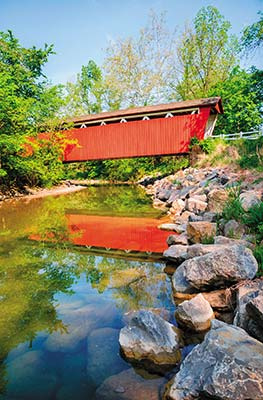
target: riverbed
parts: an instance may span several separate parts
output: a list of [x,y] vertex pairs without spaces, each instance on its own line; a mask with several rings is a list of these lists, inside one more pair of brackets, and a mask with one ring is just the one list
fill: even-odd
[[169,233],[160,231],[157,227],[162,219],[162,213],[152,208],[151,201],[140,188],[131,186],[117,187],[102,186],[88,188],[79,192],[53,197],[14,200],[2,204],[0,208],[0,353],[1,357],[0,376],[0,399],[58,399],[95,399],[96,391],[104,381],[112,376],[119,376],[120,384],[122,379],[132,373],[149,383],[161,379],[133,366],[124,360],[119,351],[118,337],[119,331],[125,324],[125,313],[145,307],[166,310],[172,314],[174,307],[171,297],[170,279],[162,272],[164,265],[160,258],[162,251],[166,248],[165,239]]

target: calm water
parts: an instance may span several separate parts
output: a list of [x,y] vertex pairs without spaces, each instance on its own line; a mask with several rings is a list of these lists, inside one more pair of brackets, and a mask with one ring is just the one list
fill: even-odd
[[[0,208],[0,302],[1,306],[0,321],[0,399],[58,399],[94,399],[96,390],[106,378],[132,368],[119,354],[118,336],[120,328],[124,326],[123,315],[127,311],[148,307],[173,309],[169,281],[162,272],[163,265],[159,262],[128,258],[124,256],[138,250],[148,254],[162,250],[165,240],[155,232],[160,212],[153,209],[149,200],[141,190],[130,187],[93,187],[80,192],[64,196],[30,200],[21,200],[3,204]],[[122,249],[122,255],[113,256],[111,250]],[[152,246],[145,246],[150,241]],[[133,229],[128,229],[132,223]]]

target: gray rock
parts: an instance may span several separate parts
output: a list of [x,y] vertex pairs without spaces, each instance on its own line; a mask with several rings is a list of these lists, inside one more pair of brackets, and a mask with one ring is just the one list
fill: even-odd
[[233,245],[237,244],[238,245],[242,245],[246,247],[251,247],[252,244],[249,242],[245,240],[239,239],[235,239],[219,235],[220,236],[215,236],[214,240],[214,244],[219,245]]
[[177,328],[160,317],[149,311],[141,310],[134,315],[127,326],[121,329],[120,333],[119,342],[123,352],[128,359],[131,360],[138,361],[147,360],[158,366],[174,366],[181,360],[180,343],[180,334]]
[[197,332],[202,331],[209,329],[211,325],[211,321],[214,317],[214,313],[208,301],[203,297],[201,293],[191,299],[184,301],[178,305],[175,313],[176,319],[179,323],[179,324]]
[[168,209],[167,208],[167,207],[166,203],[158,199],[154,199],[153,203],[153,207],[156,208],[164,210]]
[[199,291],[208,291],[206,290],[230,286],[231,284],[247,279],[252,279],[255,277],[258,267],[257,262],[251,250],[243,246],[233,245],[234,246],[224,247],[217,251],[211,252],[205,255],[184,261],[177,269],[174,274],[172,280],[175,291],[186,293],[193,293]]
[[231,238],[240,238],[244,233],[244,226],[235,220],[230,220],[225,224],[224,229],[224,235]]
[[222,189],[214,189],[208,192],[208,210],[214,212],[222,212],[228,198],[228,194],[226,190]]
[[[186,207],[188,211],[197,213],[205,211],[207,207],[207,202],[201,200],[195,197],[189,197],[191,198],[187,199]],[[205,194],[204,197],[206,198]],[[201,197],[203,196],[198,196]]]
[[168,246],[179,244],[180,245],[188,245],[188,238],[186,234],[182,234],[178,235],[172,235],[168,236],[167,241]]
[[165,190],[161,190],[157,195],[157,198],[162,201],[167,201],[171,195],[172,192],[171,189],[163,189]]
[[185,211],[181,214],[180,218],[182,221],[187,222],[190,218],[195,216],[195,214],[188,211]]
[[220,250],[224,249],[222,245],[211,244],[207,244],[207,245],[197,243],[188,247],[187,251],[187,255],[186,259],[188,259],[205,255],[206,254]]
[[212,329],[207,333],[203,342],[195,347],[185,359],[182,364],[179,372],[173,379],[165,397],[166,400],[194,400],[208,398],[222,400],[262,400],[263,396],[263,345],[258,341],[252,338],[243,330],[232,325],[229,325],[213,319],[212,324]]
[[196,190],[197,188],[197,186],[186,186],[182,188],[177,196],[183,200],[185,200],[189,195],[190,194]]
[[217,213],[211,211],[209,212],[204,212],[206,213],[202,214],[202,217],[203,221],[214,222],[216,222],[217,214]]
[[178,265],[187,259],[187,254],[188,246],[180,245],[171,245],[168,249],[164,251],[163,256],[167,258],[175,263],[179,264]]
[[162,230],[170,231],[174,231],[177,232],[178,230],[178,224],[169,223],[165,223],[158,226],[158,228]]
[[165,379],[155,375],[151,375],[146,379],[138,374],[131,368],[120,373],[112,376],[105,380],[101,386],[97,390],[95,399],[98,400],[159,400],[163,385],[166,383]]
[[244,210],[247,211],[253,206],[259,203],[260,201],[260,197],[257,192],[252,191],[248,191],[240,194],[239,198],[241,203]]
[[213,223],[205,221],[200,221],[196,222],[188,222],[187,227],[187,234],[188,236],[190,241],[194,243],[198,243],[202,242],[202,240],[210,238],[213,238],[216,234],[216,229],[217,227],[215,223]]
[[179,199],[179,190],[173,190],[171,193],[171,194],[168,200],[167,201],[167,205],[171,205],[175,200]]
[[203,217],[200,215],[193,214],[189,216],[189,222],[194,222],[203,221]]
[[244,329],[252,336],[258,339],[258,340],[263,341],[262,317],[260,301],[262,301],[263,287],[263,279],[257,279],[251,282],[247,282],[243,285],[238,287],[237,292],[237,306],[234,320],[234,324]]
[[171,213],[175,214],[180,215],[180,214],[183,210],[185,206],[185,202],[181,199],[178,199],[174,201],[173,200],[172,207],[170,210]]
[[222,176],[221,174],[220,181],[221,185],[225,185],[229,180],[229,177],[227,175],[223,174]]

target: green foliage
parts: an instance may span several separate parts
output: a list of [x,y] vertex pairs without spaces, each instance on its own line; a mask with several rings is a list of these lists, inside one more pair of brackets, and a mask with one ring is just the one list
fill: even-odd
[[195,145],[199,146],[204,153],[209,154],[213,153],[216,150],[217,142],[216,140],[212,138],[208,138],[201,140],[200,140],[195,136],[196,137],[192,137],[190,143],[189,147],[190,151]]
[[219,115],[215,130],[215,134],[228,134],[243,131],[243,132],[258,128],[262,123],[263,79],[263,71],[255,69],[252,69],[248,72],[237,67],[233,69],[231,73],[227,76],[225,80],[220,81],[209,90],[208,95],[211,96],[221,96],[224,108],[224,115]]
[[204,237],[201,242],[203,244],[214,244],[214,237],[212,236],[206,236],[208,237]]
[[[45,45],[43,49],[38,49],[34,47],[28,49],[21,46],[18,41],[13,35],[11,31],[6,32],[8,33],[0,32],[0,143],[0,183],[21,185],[30,184],[34,181],[39,184],[46,184],[47,172],[53,167],[53,174],[57,180],[56,170],[59,163],[59,154],[49,154],[49,159],[40,157],[39,154],[32,154],[29,158],[25,158],[25,144],[28,136],[35,136],[39,128],[46,129],[50,126],[49,122],[62,104],[60,96],[61,92],[61,86],[50,87],[47,80],[42,73],[42,69],[51,54],[53,54],[53,47]],[[53,181],[53,175],[48,178],[49,183]],[[52,167],[48,162],[52,160]]]
[[261,202],[253,206],[244,214],[243,221],[249,228],[251,232],[256,234],[256,239],[259,244],[263,239],[263,202]]
[[263,245],[259,245],[258,247],[257,245],[253,251],[253,253],[258,263],[258,270],[257,275],[259,276],[263,276]]
[[81,71],[77,76],[76,84],[72,82],[68,82],[65,86],[65,104],[64,113],[71,116],[75,117],[78,115],[85,114],[98,113],[102,111],[102,105],[103,97],[105,94],[105,90],[104,83],[101,70],[97,64],[93,60],[89,60],[88,64],[82,66]]
[[227,201],[222,213],[222,217],[227,221],[233,219],[237,221],[242,222],[242,221],[244,214],[244,210],[242,206],[241,202],[239,198],[240,192],[240,184],[236,187],[230,188],[228,191],[228,201]]
[[220,82],[224,82],[228,77],[231,70],[237,63],[238,45],[237,39],[229,34],[231,26],[224,18],[214,6],[200,8],[193,22],[193,26],[187,27],[183,33],[182,38],[177,48],[178,66],[179,73],[176,78],[178,82],[175,90],[182,100],[195,98],[208,97],[209,90]]
[[115,160],[95,161],[86,162],[80,165],[72,164],[65,166],[65,172],[64,177],[67,178],[90,179],[101,179],[113,181],[131,181],[133,182],[148,174],[154,175],[158,173],[165,174],[171,174],[179,170],[189,166],[189,162],[188,157],[180,156],[169,156],[165,157],[145,157],[126,159]]
[[114,109],[155,104],[167,101],[170,97],[174,97],[174,89],[172,86],[176,72],[175,56],[176,52],[175,36],[174,32],[170,32],[167,26],[164,13],[159,15],[151,12],[146,26],[141,29],[135,37],[120,38],[109,43],[106,52],[103,68],[105,78],[106,96],[106,106]]
[[241,44],[246,53],[254,50],[258,48],[262,45],[263,39],[263,12],[259,10],[258,14],[260,18],[260,19],[251,25],[246,27],[243,31],[243,34],[241,40]]
[[263,137],[260,138],[256,140],[242,140],[239,142],[237,144],[241,157],[239,163],[242,168],[248,168],[257,169],[261,171],[263,170]]

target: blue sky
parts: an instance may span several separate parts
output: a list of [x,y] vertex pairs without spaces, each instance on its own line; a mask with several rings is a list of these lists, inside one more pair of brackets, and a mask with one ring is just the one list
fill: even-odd
[[[45,42],[49,44],[53,43],[57,54],[51,57],[45,69],[47,76],[55,83],[64,82],[72,78],[89,59],[93,59],[100,65],[103,60],[103,51],[106,47],[109,39],[128,36],[135,36],[140,28],[145,26],[149,12],[152,8],[156,12],[167,11],[167,23],[171,29],[177,27],[180,32],[186,21],[191,21],[202,6],[215,5],[232,25],[232,32],[237,34],[247,25],[252,23],[258,19],[257,12],[263,9],[263,0],[179,0],[72,0],[0,0],[0,31],[11,29],[24,46],[42,46]],[[263,69],[261,58],[258,53],[252,62]]]

